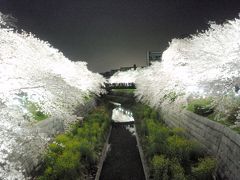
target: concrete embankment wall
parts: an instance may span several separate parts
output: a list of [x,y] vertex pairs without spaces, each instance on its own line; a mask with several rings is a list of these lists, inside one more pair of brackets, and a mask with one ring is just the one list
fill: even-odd
[[149,180],[150,175],[149,168],[147,164],[146,157],[145,159],[144,152],[142,146],[140,142],[140,139],[138,135],[137,131],[135,132],[136,136],[137,145],[139,152],[142,164],[145,177],[145,180]]
[[218,168],[218,173],[222,179],[239,180],[240,178],[240,135],[227,127],[216,122],[210,120],[206,118],[193,113],[186,110],[179,111],[178,107],[170,106],[166,106],[161,108],[160,112],[160,116],[169,126],[174,127],[180,127],[185,129],[189,137],[196,139],[200,144],[202,144],[209,153],[217,157],[219,163]]
[[[28,128],[31,133],[32,137],[28,139],[26,138],[19,137],[19,148],[23,149],[20,154],[18,151],[11,152],[13,153],[10,156],[10,161],[19,162],[23,168],[24,172],[24,175],[27,177],[35,176],[35,174],[39,169],[41,166],[43,159],[43,154],[49,142],[52,139],[58,134],[62,133],[66,131],[66,125],[64,117],[51,117],[49,118],[31,126],[31,124]],[[77,115],[82,117],[86,115],[95,105],[95,101],[93,98],[92,100],[88,102],[84,105],[80,105],[80,106],[76,108],[76,113],[72,116],[73,120],[73,121],[77,119]]]
[[95,180],[99,180],[100,179],[100,175],[102,170],[103,164],[107,156],[108,151],[110,147],[109,140],[111,134],[112,126],[111,126],[107,136],[106,141],[104,145],[102,150],[101,157],[100,159],[97,167],[98,169],[97,173],[95,177]]

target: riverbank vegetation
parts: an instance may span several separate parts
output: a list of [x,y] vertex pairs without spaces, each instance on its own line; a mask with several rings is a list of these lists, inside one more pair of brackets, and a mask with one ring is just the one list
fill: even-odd
[[45,155],[45,157],[42,174],[37,180],[47,180],[66,179],[70,180],[81,179],[94,179],[94,176],[97,170],[96,166],[101,154],[102,148],[105,142],[106,138],[110,125],[110,121],[109,114],[106,108],[102,106],[98,107],[90,113],[88,115],[83,121],[78,123],[73,126],[71,131],[67,133],[63,134],[57,136],[54,141],[50,144]]
[[220,123],[231,128],[233,130],[239,133],[240,133],[240,119],[239,112],[240,98],[231,93],[227,95],[219,97],[218,99],[209,97],[207,98],[201,98],[193,99],[189,100],[187,107],[187,111],[188,110],[197,114],[208,118],[209,119]]
[[172,179],[176,179],[180,180],[189,179],[194,179],[198,180],[203,179],[208,180],[212,179],[214,173],[216,168],[216,159],[210,156],[206,156],[201,146],[197,142],[188,139],[185,135],[185,131],[180,128],[170,128],[165,125],[158,117],[158,113],[154,110],[147,106],[141,104],[137,104],[133,109],[135,116],[136,127],[144,152],[146,159],[150,169],[150,176],[154,179],[165,179],[163,180]]
[[35,122],[41,121],[47,119],[50,115],[43,111],[40,105],[37,103],[33,101],[28,98],[28,94],[23,92],[19,92],[21,93],[18,93],[15,99],[15,104],[18,104],[21,109],[23,113],[24,111],[23,117],[29,121],[37,121]]
[[134,94],[135,89],[112,89],[113,92],[123,93],[130,94]]

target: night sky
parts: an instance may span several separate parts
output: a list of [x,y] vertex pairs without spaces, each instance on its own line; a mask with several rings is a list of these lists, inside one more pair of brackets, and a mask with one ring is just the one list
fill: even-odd
[[89,69],[96,72],[100,72],[124,66],[131,66],[135,64],[139,66],[145,65],[146,53],[147,50],[156,51],[164,51],[168,46],[168,42],[175,38],[184,37],[199,30],[206,29],[208,21],[224,22],[227,19],[232,19],[237,17],[240,12],[240,0],[0,0],[0,11],[5,14],[10,14],[18,19],[17,27],[26,31],[34,33],[41,39],[48,41],[55,47],[62,51],[68,58],[75,61],[80,60],[88,62]]

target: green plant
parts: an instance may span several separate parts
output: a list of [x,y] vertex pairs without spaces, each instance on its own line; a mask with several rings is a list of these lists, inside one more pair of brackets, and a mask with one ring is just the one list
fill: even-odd
[[229,111],[227,118],[227,120],[230,124],[234,124],[236,122],[237,118],[237,113],[239,110],[239,105],[240,105],[239,103],[237,107],[232,107]]
[[177,159],[172,159],[174,160],[171,160],[169,169],[170,173],[169,172],[170,179],[177,180],[186,180],[185,173],[183,168],[180,163],[179,163]]
[[169,159],[165,158],[165,156],[161,155],[155,155],[152,160],[151,162],[154,179],[155,180],[160,180],[158,179],[167,180],[168,178],[168,173]]
[[154,154],[159,153],[165,153],[167,150],[167,142],[166,140],[170,134],[170,132],[168,128],[157,122],[153,120],[147,120],[147,130],[148,134],[147,139],[149,144],[147,147],[147,156],[152,157]]
[[34,119],[38,121],[40,121],[48,118],[49,116],[43,112],[39,105],[35,102],[30,101],[28,98],[28,97],[27,93],[22,92],[16,95],[20,96],[19,97],[18,99],[22,106],[30,113],[33,118]]
[[231,129],[233,129],[233,130],[240,134],[240,127],[235,127]]
[[194,178],[198,180],[203,180],[201,179],[207,180],[211,180],[216,167],[216,159],[214,158],[209,157],[205,157],[205,158],[200,159],[198,163],[195,167],[192,168],[192,173]]
[[189,161],[190,159],[191,152],[193,151],[195,145],[193,141],[187,140],[186,138],[180,137],[176,135],[174,135],[167,138],[168,148],[168,153],[170,157],[175,157],[180,161]]
[[151,111],[151,107],[150,109],[148,106],[146,106],[143,112],[144,119],[145,118],[150,118],[152,110]]
[[170,92],[167,96],[167,98],[171,101],[169,102],[174,102],[177,98],[178,96],[176,92]]
[[174,180],[186,180],[185,173],[184,175],[184,170],[181,165],[178,161],[177,159],[171,159],[167,158],[163,155],[155,155],[152,160],[151,162],[152,170],[154,172],[152,172],[154,179],[159,180],[159,179]]
[[208,116],[214,112],[214,108],[212,99],[210,98],[200,98],[198,99],[194,99],[189,102],[191,103],[188,103],[187,110],[191,111],[202,116]]
[[86,162],[85,163],[89,166],[93,165],[96,161],[97,157],[96,158],[96,153],[94,151],[94,146],[92,145],[91,144],[87,139],[83,138],[82,140],[81,138],[79,150],[82,156],[82,160]]
[[130,94],[134,94],[135,89],[112,89],[113,92],[117,92]]
[[48,147],[51,152],[57,154],[61,154],[63,152],[64,148],[60,145],[54,142],[54,143],[49,144],[49,147]]
[[67,178],[72,179],[76,178],[76,172],[78,168],[80,165],[80,160],[79,162],[80,156],[80,152],[76,151],[73,151],[75,150],[70,148],[62,149],[60,145],[54,144],[49,145],[49,150],[45,158],[46,166],[43,176],[41,177],[42,179],[46,178],[47,179],[65,179]]
[[41,111],[34,111],[36,112],[32,112],[33,116],[34,119],[38,121],[40,121],[48,118],[48,115],[45,114]]
[[152,112],[150,114],[150,118],[153,119],[157,120],[158,118],[158,112],[154,110],[152,110]]
[[60,143],[65,144],[71,140],[71,138],[66,134],[61,134],[59,135],[55,138],[56,142]]
[[192,165],[197,163],[199,158],[204,158],[204,153],[203,148],[197,142],[187,139],[184,129],[180,128],[169,128],[154,115],[154,110],[147,106],[139,104],[137,104],[133,111],[135,115],[136,122],[136,126],[147,160],[150,164],[150,172],[154,179],[172,179],[177,180],[194,179],[191,169]]
[[54,167],[57,172],[55,173],[61,176],[70,178],[72,179],[77,176],[77,174],[76,172],[78,168],[80,165],[80,160],[79,162],[80,156],[81,158],[80,152],[74,152],[70,150],[65,150],[57,159],[55,165],[55,167]]
[[90,101],[94,98],[95,95],[92,93],[88,93],[84,95],[83,98],[85,103],[89,102]]
[[105,129],[109,128],[110,120],[107,112],[103,107],[99,107],[93,111],[86,117],[82,126],[78,124],[72,126],[72,131],[68,133],[59,135],[56,137],[54,142],[49,145],[48,150],[45,156],[45,166],[43,174],[39,179],[44,180],[68,179],[72,180],[80,178],[81,180],[82,173],[88,173],[88,169],[89,170],[96,166],[96,162],[98,158],[96,154],[99,154],[99,147],[103,145],[104,139],[106,133]]
[[185,133],[186,133],[184,129],[182,128],[176,127],[178,128],[172,128],[171,131],[171,135],[177,135],[181,137],[185,137]]

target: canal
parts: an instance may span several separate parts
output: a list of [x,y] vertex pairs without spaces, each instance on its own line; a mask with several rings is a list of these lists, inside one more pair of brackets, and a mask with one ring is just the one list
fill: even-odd
[[113,109],[112,116],[113,123],[112,124],[112,129],[111,134],[109,140],[110,147],[108,151],[107,156],[104,162],[100,177],[100,180],[145,180],[144,173],[139,152],[137,145],[135,130],[134,120],[131,112],[119,106]]

